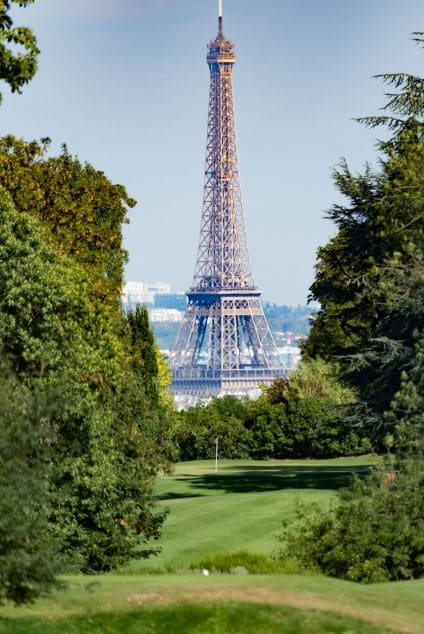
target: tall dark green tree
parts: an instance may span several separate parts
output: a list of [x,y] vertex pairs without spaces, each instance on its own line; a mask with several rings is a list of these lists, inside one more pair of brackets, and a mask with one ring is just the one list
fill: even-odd
[[158,353],[153,332],[150,326],[147,307],[139,304],[134,310],[128,312],[126,318],[128,326],[128,334],[130,346],[131,358],[131,362],[134,369],[142,379],[146,392],[152,403],[157,407],[159,403],[159,380]]
[[379,77],[396,90],[387,94],[386,115],[361,119],[369,126],[385,125],[393,132],[390,139],[379,143],[380,155],[380,170],[375,172],[368,167],[362,175],[353,175],[344,161],[334,175],[337,188],[348,200],[348,205],[335,205],[327,215],[338,226],[337,234],[327,245],[319,249],[316,278],[311,288],[311,298],[320,302],[321,308],[313,323],[310,336],[305,348],[307,354],[339,362],[343,374],[359,391],[360,400],[356,420],[366,420],[374,430],[380,430],[380,436],[386,432],[383,415],[400,387],[402,372],[410,373],[416,363],[416,342],[422,331],[424,320],[423,284],[424,272],[424,82],[422,78],[405,74],[386,74]]
[[[361,408],[353,413],[352,420],[362,423],[365,417],[378,434],[380,447],[386,447],[386,459],[362,481],[358,479],[349,487],[341,491],[329,509],[300,510],[298,525],[286,526],[281,537],[282,547],[279,556],[293,558],[305,566],[317,568],[326,574],[357,581],[373,582],[422,577],[424,570],[423,440],[424,428],[424,265],[424,82],[422,78],[404,74],[385,74],[381,78],[398,91],[388,94],[387,114],[362,120],[370,126],[386,125],[392,133],[390,139],[379,144],[381,154],[380,171],[375,173],[368,168],[363,175],[353,176],[345,163],[336,173],[336,183],[351,205],[334,207],[329,214],[339,227],[336,237],[320,250],[316,277],[311,293],[322,305],[306,347],[307,354],[338,358],[344,374],[357,388]],[[416,40],[422,45],[422,34],[417,34]]]

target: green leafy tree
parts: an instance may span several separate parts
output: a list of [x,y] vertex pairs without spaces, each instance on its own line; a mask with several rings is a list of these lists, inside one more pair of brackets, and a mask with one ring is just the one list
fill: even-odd
[[362,175],[353,175],[344,161],[335,173],[335,181],[339,190],[349,201],[349,205],[336,205],[327,214],[336,224],[339,232],[332,240],[318,251],[317,274],[311,289],[311,297],[321,303],[321,309],[315,317],[305,351],[309,356],[338,361],[344,377],[356,387],[360,398],[356,418],[367,424],[381,440],[387,431],[383,416],[400,387],[402,372],[410,372],[415,362],[415,346],[424,318],[423,292],[424,204],[424,79],[404,74],[386,74],[379,77],[398,91],[388,94],[387,114],[362,119],[368,126],[386,125],[394,132],[390,140],[378,143],[381,153],[380,172],[373,172],[368,166]]
[[46,444],[43,440],[43,426],[40,414],[43,410],[43,404],[32,396],[30,392],[14,375],[3,356],[0,362],[0,571],[0,603],[7,599],[18,604],[31,601],[52,589],[56,584],[55,575],[58,571],[48,520],[50,510],[48,490],[48,452]]
[[366,451],[369,447],[368,439],[352,430],[346,415],[349,405],[355,401],[355,395],[352,389],[343,385],[339,378],[336,365],[318,358],[311,360],[304,360],[298,369],[291,373],[288,380],[277,380],[273,385],[266,389],[261,397],[248,405],[245,424],[252,434],[253,456],[258,457],[321,457],[335,455],[349,455]]
[[244,424],[249,431],[251,436],[251,456],[255,458],[286,457],[292,454],[292,438],[287,437],[284,430],[287,426],[287,421],[286,404],[281,399],[277,399],[278,388],[275,386],[286,385],[278,380],[274,385],[269,388],[257,399],[247,404],[246,411],[244,418]]
[[401,379],[401,388],[392,401],[390,409],[386,414],[387,419],[395,429],[394,441],[397,455],[424,457],[424,335],[421,335],[416,344],[416,353],[414,366],[409,373],[403,373]]
[[150,327],[147,307],[143,305],[137,305],[133,311],[129,311],[126,317],[129,330],[129,334],[131,357],[133,366],[140,375],[144,383],[146,392],[153,403],[157,406],[159,403],[159,370],[157,348],[155,342],[153,331]]
[[[12,3],[17,4],[22,7],[32,4],[34,0],[0,0],[0,79],[6,82],[9,86],[12,92],[21,92],[22,86],[30,81],[37,71],[37,59],[39,52],[36,38],[31,29],[25,27],[21,27],[14,26],[10,13]],[[0,93],[0,104],[2,97]]]
[[91,294],[93,298],[113,308],[117,314],[120,310],[120,299],[122,288],[123,269],[128,254],[122,247],[122,227],[126,220],[127,210],[137,203],[127,195],[124,186],[112,184],[105,174],[87,163],[83,164],[75,157],[71,156],[64,145],[60,156],[45,158],[50,144],[50,139],[28,142],[9,135],[0,139],[0,183],[10,194],[17,210],[28,213],[40,221],[47,231],[47,239],[59,253],[68,255],[85,269],[91,281]]
[[0,189],[0,337],[4,353],[10,356],[17,376],[34,393],[50,394],[51,405],[45,416],[50,432],[48,440],[54,454],[49,479],[52,510],[50,518],[53,532],[61,546],[61,552],[76,568],[88,572],[108,570],[126,562],[133,556],[146,557],[155,549],[151,547],[140,548],[140,544],[158,536],[165,513],[156,511],[153,495],[154,478],[164,461],[162,448],[157,443],[158,430],[163,428],[145,394],[143,383],[129,365],[124,340],[117,335],[114,312],[91,297],[91,281],[85,271],[68,256],[61,255],[48,242],[48,232],[26,213],[16,211],[5,191]]
[[228,395],[227,397],[213,399],[208,405],[197,405],[185,411],[179,412],[174,425],[173,434],[174,441],[179,451],[181,460],[190,460],[211,458],[215,456],[215,439],[218,438],[220,456],[227,458],[244,458],[248,456],[250,451],[250,434],[241,417],[246,407],[245,403]]
[[[421,577],[424,573],[423,436],[424,269],[423,264],[424,234],[424,79],[404,74],[385,74],[381,78],[399,91],[388,95],[387,114],[362,120],[370,126],[386,125],[393,134],[390,139],[379,144],[382,157],[380,173],[374,173],[368,168],[363,176],[352,176],[345,163],[336,175],[337,186],[350,200],[350,207],[335,206],[330,213],[338,226],[338,233],[332,241],[320,250],[316,278],[312,288],[312,295],[321,301],[322,308],[315,319],[306,349],[308,354],[338,359],[344,375],[356,387],[361,408],[356,413],[357,420],[366,416],[379,433],[380,446],[386,446],[389,458],[362,481],[358,480],[341,492],[329,509],[300,510],[297,525],[286,525],[281,536],[280,558],[292,557],[306,567],[316,568],[327,574],[356,581],[377,582]],[[417,41],[422,44],[422,34],[417,34]]]

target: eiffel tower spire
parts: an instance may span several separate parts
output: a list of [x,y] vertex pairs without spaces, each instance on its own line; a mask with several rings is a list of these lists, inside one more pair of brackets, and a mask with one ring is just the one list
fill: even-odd
[[198,254],[192,286],[187,294],[188,304],[171,357],[173,380],[171,388],[177,395],[191,397],[195,400],[212,395],[225,394],[246,394],[263,384],[269,384],[284,371],[260,301],[260,292],[254,284],[245,227],[239,176],[232,81],[233,67],[236,61],[234,46],[223,34],[222,0],[218,2],[218,35],[208,46],[207,62],[210,70],[210,85],[203,203]]

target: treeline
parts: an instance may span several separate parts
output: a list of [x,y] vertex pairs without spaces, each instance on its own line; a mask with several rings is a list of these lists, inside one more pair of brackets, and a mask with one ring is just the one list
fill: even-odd
[[172,456],[169,435],[169,404],[165,393],[168,376],[149,326],[146,308],[139,308],[124,317],[119,304],[126,253],[122,248],[122,227],[129,207],[135,204],[122,186],[112,184],[103,173],[71,156],[65,147],[58,157],[46,157],[48,141],[30,143],[7,136],[0,140],[0,347],[1,351],[0,464],[1,567],[0,597],[20,601],[31,599],[51,584],[57,571],[64,570],[91,572],[112,570],[134,557],[146,557],[158,548],[150,542],[158,537],[165,513],[156,509],[153,494],[154,479],[159,470],[166,469]]
[[221,458],[251,458],[262,459],[271,458],[326,457],[366,453],[372,446],[371,440],[351,427],[348,415],[350,407],[356,400],[355,392],[341,384],[336,375],[336,368],[330,363],[315,359],[301,365],[299,369],[291,374],[289,380],[279,379],[256,400],[243,400],[230,396],[214,399],[207,405],[199,405],[178,413],[174,418],[172,435],[181,460],[191,460],[211,458],[215,456],[215,439],[218,438],[219,454]]

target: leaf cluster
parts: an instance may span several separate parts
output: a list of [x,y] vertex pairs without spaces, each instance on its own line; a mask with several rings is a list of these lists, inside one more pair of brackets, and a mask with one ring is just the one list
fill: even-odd
[[[32,30],[27,27],[19,26],[14,26],[13,21],[9,13],[12,3],[17,4],[23,8],[35,0],[0,0],[0,79],[6,82],[9,86],[12,92],[21,92],[22,87],[32,79],[36,72],[38,66],[37,59],[40,51],[37,46],[37,40]],[[2,97],[0,93],[0,104]]]
[[123,270],[128,255],[122,247],[122,226],[127,220],[127,211],[137,203],[128,195],[123,186],[111,183],[105,174],[87,163],[82,164],[77,157],[71,156],[64,145],[59,156],[47,157],[51,139],[28,142],[8,135],[0,139],[0,183],[10,194],[17,210],[32,214],[47,230],[47,240],[61,254],[68,255],[86,271],[91,284],[90,292],[94,299],[113,307],[119,313]]
[[19,604],[33,600],[48,591],[57,584],[55,576],[59,571],[56,557],[56,551],[48,521],[50,506],[48,491],[48,455],[43,437],[46,432],[41,413],[44,408],[43,400],[33,395],[12,370],[4,355],[0,359],[0,567],[0,603],[6,600]]

